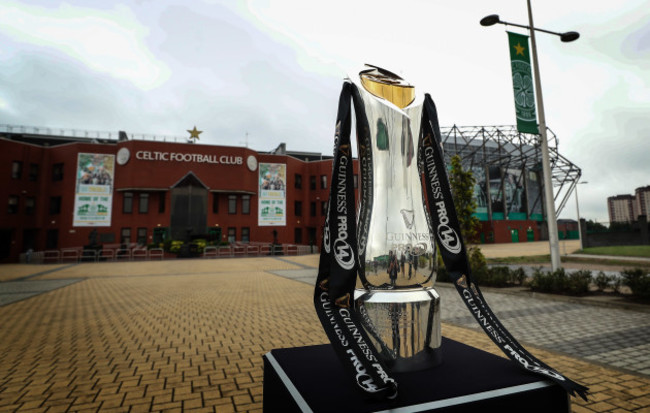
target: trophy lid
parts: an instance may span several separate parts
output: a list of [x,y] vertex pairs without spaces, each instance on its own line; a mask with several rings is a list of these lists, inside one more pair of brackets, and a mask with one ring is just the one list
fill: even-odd
[[403,109],[412,103],[415,99],[415,88],[399,76],[385,69],[372,65],[366,64],[366,69],[362,70],[359,74],[362,86],[371,94],[389,101],[401,109]]

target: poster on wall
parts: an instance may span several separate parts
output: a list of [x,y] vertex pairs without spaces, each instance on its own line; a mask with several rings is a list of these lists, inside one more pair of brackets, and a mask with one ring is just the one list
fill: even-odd
[[105,154],[79,153],[77,165],[74,209],[73,214],[73,226],[78,227],[101,226],[111,226],[112,201],[114,176],[114,167],[115,155]]
[[286,225],[286,164],[264,163],[259,163],[259,191],[258,226],[282,226]]

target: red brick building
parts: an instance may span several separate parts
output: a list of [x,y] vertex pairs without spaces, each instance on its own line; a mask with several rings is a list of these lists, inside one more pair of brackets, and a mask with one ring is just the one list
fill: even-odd
[[[7,134],[0,138],[0,173],[3,183],[0,189],[0,198],[7,205],[0,215],[0,259],[5,262],[18,260],[19,255],[29,250],[38,251],[71,248],[87,245],[92,236],[100,244],[137,243],[143,245],[161,242],[165,239],[181,239],[202,236],[225,241],[271,243],[277,230],[277,242],[308,245],[320,243],[332,164],[331,160],[314,153],[286,153],[282,144],[272,153],[260,153],[244,147],[235,147],[125,139],[109,140],[21,134]],[[111,198],[105,222],[78,223],[75,214],[75,201],[83,176],[80,154],[115,160],[112,169],[108,162],[104,167],[112,177]],[[264,163],[285,165],[285,225],[264,226],[259,224],[260,165]]]

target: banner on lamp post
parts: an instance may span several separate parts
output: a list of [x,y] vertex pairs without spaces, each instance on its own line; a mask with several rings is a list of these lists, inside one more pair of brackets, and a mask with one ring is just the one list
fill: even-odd
[[514,97],[517,122],[517,129],[519,132],[537,134],[539,133],[535,106],[535,98],[529,50],[528,36],[510,32],[508,34],[513,84]]

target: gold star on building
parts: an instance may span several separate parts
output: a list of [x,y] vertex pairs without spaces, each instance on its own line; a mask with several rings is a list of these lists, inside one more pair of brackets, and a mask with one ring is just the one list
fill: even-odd
[[525,48],[518,43],[514,48],[516,49],[516,55],[524,55],[524,52]]
[[194,126],[193,130],[188,130],[186,131],[190,133],[190,139],[200,139],[199,136],[203,131],[201,131],[197,130],[196,126]]

